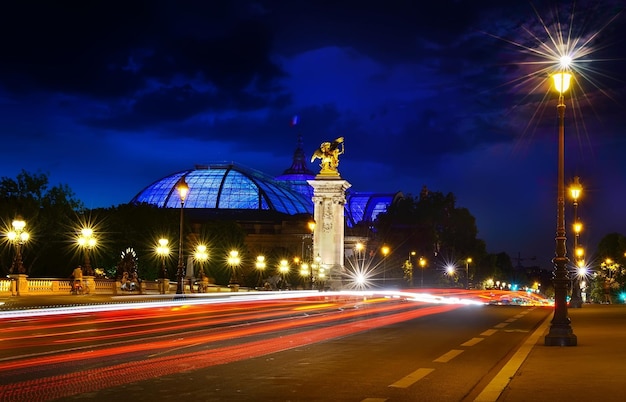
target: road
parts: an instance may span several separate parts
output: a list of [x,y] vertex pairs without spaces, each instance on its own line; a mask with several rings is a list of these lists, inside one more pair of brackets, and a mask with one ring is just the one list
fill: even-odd
[[209,303],[166,302],[53,314],[2,318],[3,333],[0,342],[0,400],[71,400],[87,398],[93,400],[158,400],[174,398],[209,401],[413,401],[471,401],[507,361],[524,340],[553,310],[543,307],[499,306],[423,302],[404,297],[317,294],[308,297],[220,300]]

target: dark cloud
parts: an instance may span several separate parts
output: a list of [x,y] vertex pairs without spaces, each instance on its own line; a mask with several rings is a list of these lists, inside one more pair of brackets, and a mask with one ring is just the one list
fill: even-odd
[[[342,161],[342,171],[358,190],[419,192],[422,185],[455,194],[482,222],[491,218],[490,198],[518,200],[520,183],[536,196],[525,195],[525,206],[544,204],[542,196],[553,191],[553,183],[544,176],[554,167],[555,98],[548,81],[549,71],[541,71],[537,51],[560,40],[547,34],[559,25],[594,50],[567,99],[568,139],[573,142],[568,174],[584,172],[589,183],[595,175],[600,187],[624,167],[609,161],[623,146],[626,104],[621,51],[626,35],[622,0],[578,0],[574,2],[530,2],[525,0],[364,1],[201,0],[89,1],[22,1],[3,3],[0,15],[0,129],[6,141],[3,171],[9,172],[14,166],[56,171],[70,183],[80,176],[78,195],[96,193],[88,188],[91,178],[99,184],[97,193],[115,197],[115,201],[90,201],[106,205],[126,201],[160,175],[214,160],[232,160],[277,175],[289,166],[299,132],[308,155],[322,142],[344,135],[347,153]],[[486,235],[499,240],[505,236],[491,223]],[[78,151],[87,162],[78,174],[74,162]],[[42,156],[29,143],[35,140],[46,147]],[[300,115],[300,125],[290,128],[292,115]],[[538,209],[538,221],[553,219]],[[113,190],[99,189],[108,180]],[[489,195],[497,182],[499,195]],[[126,170],[137,172],[131,180]],[[116,189],[131,188],[123,195]]]

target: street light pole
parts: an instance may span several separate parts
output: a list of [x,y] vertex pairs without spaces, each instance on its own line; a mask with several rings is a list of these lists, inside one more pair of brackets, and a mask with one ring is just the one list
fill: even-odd
[[[578,253],[578,244],[579,236],[582,226],[578,221],[578,199],[582,191],[582,187],[578,176],[574,177],[574,182],[570,189],[570,192],[573,200],[574,212],[574,252]],[[582,308],[582,298],[581,289],[578,271],[578,258],[575,258],[575,267],[576,271],[572,280],[572,290],[570,302],[570,306],[574,308]]]
[[228,255],[227,262],[231,269],[231,277],[229,281],[229,286],[231,289],[231,291],[239,291],[239,285],[237,277],[237,271],[236,273],[237,268],[241,262],[241,258],[239,256],[239,252],[236,250],[231,250]]
[[161,280],[160,279],[160,284],[159,289],[161,294],[166,293],[166,279],[167,281],[167,289],[169,289],[169,283],[165,261],[168,254],[169,256],[170,250],[167,243],[169,243],[168,239],[160,238],[158,241],[158,245],[156,249],[157,254],[161,256],[161,263],[162,263],[160,272],[159,276]]
[[559,95],[559,101],[557,107],[559,125],[558,152],[557,215],[556,243],[555,256],[552,261],[555,267],[554,273],[555,303],[554,313],[549,332],[544,339],[544,345],[549,346],[577,346],[577,337],[573,333],[567,311],[567,304],[566,300],[568,283],[568,276],[567,265],[569,261],[566,255],[565,210],[564,172],[564,121],[565,107],[563,94],[568,89],[571,75],[562,71],[552,76]]
[[389,254],[390,250],[390,249],[388,246],[384,245],[381,250],[381,251],[383,255],[383,286],[386,286],[386,263],[387,255]]
[[410,271],[409,276],[410,274],[410,287],[413,288],[414,286],[414,267],[412,263],[412,259],[411,257],[416,255],[416,253],[415,251],[411,251],[408,256],[408,267],[407,267]]
[[184,288],[183,279],[185,275],[185,270],[183,258],[183,217],[184,203],[186,199],[187,195],[189,191],[189,187],[186,182],[184,176],[181,176],[176,186],[176,189],[178,192],[181,204],[180,212],[179,235],[179,242],[177,274],[177,287],[176,294],[184,294]]
[[419,260],[421,276],[420,281],[420,288],[423,288],[423,283],[424,271],[426,264],[426,259],[425,259],[422,257],[421,256]]
[[85,261],[84,262],[84,274],[87,276],[93,276],[94,273],[91,265],[89,253],[96,245],[97,241],[93,234],[93,229],[87,227],[81,229],[81,234],[78,240],[78,244],[83,248]]
[[472,261],[472,258],[467,258],[465,262],[466,262],[466,284],[465,288],[468,289],[469,289],[469,265]]
[[266,267],[265,256],[261,255],[256,256],[256,261],[255,266],[257,270],[259,277],[258,286],[260,287],[264,287],[263,277],[263,273]]
[[10,242],[14,243],[16,249],[16,253],[10,269],[10,274],[25,274],[25,269],[23,265],[21,250],[21,246],[29,239],[29,233],[25,231],[26,222],[20,217],[22,216],[17,216],[12,222],[13,230],[7,233],[7,237]]

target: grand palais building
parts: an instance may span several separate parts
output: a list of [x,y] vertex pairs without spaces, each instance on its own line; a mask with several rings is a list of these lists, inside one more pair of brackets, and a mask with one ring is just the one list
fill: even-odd
[[[315,173],[308,169],[300,136],[291,165],[280,175],[275,177],[234,163],[213,163],[174,173],[155,181],[137,194],[130,203],[145,203],[165,208],[181,208],[180,199],[175,186],[183,176],[190,189],[184,204],[185,218],[193,224],[209,220],[226,220],[235,222],[245,231],[245,243],[250,253],[263,253],[278,246],[287,250],[292,256],[311,257],[306,255],[312,240],[310,224],[313,218],[313,189],[306,181],[315,179]],[[346,193],[345,216],[345,242],[346,258],[351,255],[351,250],[357,242],[367,242],[368,233],[361,228],[369,228],[377,215],[402,194],[390,194],[353,191],[351,187]]]

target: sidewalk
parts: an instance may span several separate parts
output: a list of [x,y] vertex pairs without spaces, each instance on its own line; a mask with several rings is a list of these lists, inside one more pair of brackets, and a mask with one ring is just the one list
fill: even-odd
[[566,347],[544,346],[544,338],[548,331],[552,314],[542,327],[544,329],[533,346],[530,352],[500,396],[497,400],[511,402],[574,401],[623,401],[626,397],[626,382],[624,377],[626,370],[626,305],[609,305],[585,304],[581,309],[569,309],[568,313],[573,331],[577,338],[577,346]]

